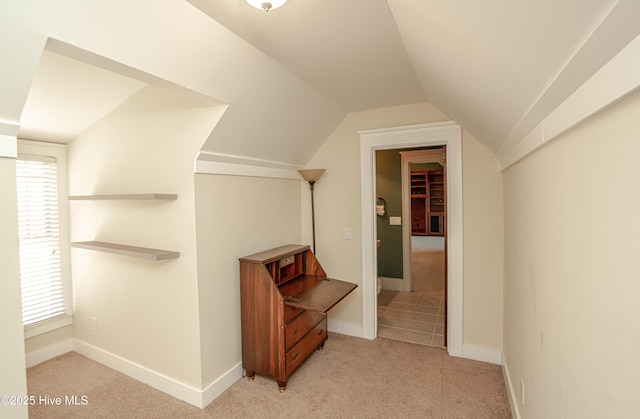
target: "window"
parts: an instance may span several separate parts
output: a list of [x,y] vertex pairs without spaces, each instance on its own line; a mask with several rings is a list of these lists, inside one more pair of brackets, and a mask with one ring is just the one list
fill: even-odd
[[[60,202],[61,170],[67,171],[64,162],[64,149],[30,144],[19,147],[19,153],[16,165],[20,272],[23,322],[26,338],[71,323],[70,284],[68,269],[68,243],[66,231],[66,211],[61,210]],[[38,151],[59,156],[21,153],[25,149],[30,152]],[[59,164],[58,157],[62,157],[62,165]]]

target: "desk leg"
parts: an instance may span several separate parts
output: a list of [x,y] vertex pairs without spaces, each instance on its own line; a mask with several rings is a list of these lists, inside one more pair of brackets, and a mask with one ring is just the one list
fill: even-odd
[[284,393],[286,389],[287,381],[278,381],[279,391],[280,393]]

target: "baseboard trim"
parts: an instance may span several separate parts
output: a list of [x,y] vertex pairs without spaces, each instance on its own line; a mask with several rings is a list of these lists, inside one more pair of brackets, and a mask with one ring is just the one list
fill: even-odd
[[205,388],[202,393],[202,408],[206,407],[237,381],[242,378],[243,370],[241,361]]
[[517,394],[513,386],[513,382],[508,368],[507,361],[503,354],[502,358],[503,360],[502,369],[508,395],[509,403],[511,408],[512,416],[516,419],[521,419],[517,397]]
[[404,288],[405,285],[402,278],[380,277],[382,281],[382,290],[399,291],[405,291]]
[[470,344],[463,344],[462,353],[462,357],[469,359],[486,362],[499,365],[502,365],[502,354],[501,350],[493,348]]
[[148,385],[199,408],[204,408],[203,392],[191,386],[164,375],[114,354],[77,339],[73,339],[73,350],[78,353]]
[[68,339],[63,341],[43,347],[43,348],[26,353],[26,367],[28,368],[49,360],[69,352],[73,351],[73,343],[71,339]]

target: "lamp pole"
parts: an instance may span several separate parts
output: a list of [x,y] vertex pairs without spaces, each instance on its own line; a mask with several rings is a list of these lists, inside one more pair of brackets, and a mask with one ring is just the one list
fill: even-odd
[[315,238],[315,215],[314,198],[314,194],[315,184],[326,170],[327,169],[306,169],[302,170],[297,170],[302,176],[309,184],[311,196],[312,228],[313,252],[316,253]]
[[312,236],[313,250],[314,254],[318,254],[316,252],[315,246],[316,248],[315,239],[315,221],[314,200],[314,189],[315,181],[309,181],[310,190],[311,196],[311,201],[312,223]]

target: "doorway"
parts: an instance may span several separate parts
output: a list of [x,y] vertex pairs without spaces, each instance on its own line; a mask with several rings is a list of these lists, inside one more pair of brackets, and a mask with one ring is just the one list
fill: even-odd
[[[444,146],[427,148],[396,150],[380,150],[376,152],[376,174],[378,195],[383,192],[396,201],[388,206],[393,209],[401,208],[403,224],[409,226],[401,231],[401,242],[391,243],[396,249],[378,245],[378,275],[382,276],[382,289],[378,295],[378,336],[438,347],[446,347],[446,259],[445,255],[446,211],[446,154]],[[394,227],[386,225],[384,217],[378,217],[378,239],[389,236],[388,230]],[[404,267],[399,272],[399,280],[384,277],[386,273],[392,271],[389,267],[401,263]],[[389,260],[394,253],[399,260]],[[395,189],[398,193],[389,193],[390,189]]]
[[[377,335],[377,288],[376,283],[377,273],[376,262],[377,258],[376,235],[376,206],[375,154],[376,150],[381,150],[438,146],[447,146],[446,168],[448,177],[447,184],[448,219],[446,221],[447,241],[446,245],[447,275],[447,334],[446,345],[449,355],[462,356],[463,285],[462,274],[462,240],[463,236],[462,215],[462,141],[461,128],[453,122],[444,122],[364,131],[360,132],[361,177],[362,239],[362,253],[363,337],[374,340]],[[403,228],[408,228],[408,224],[403,222]]]

